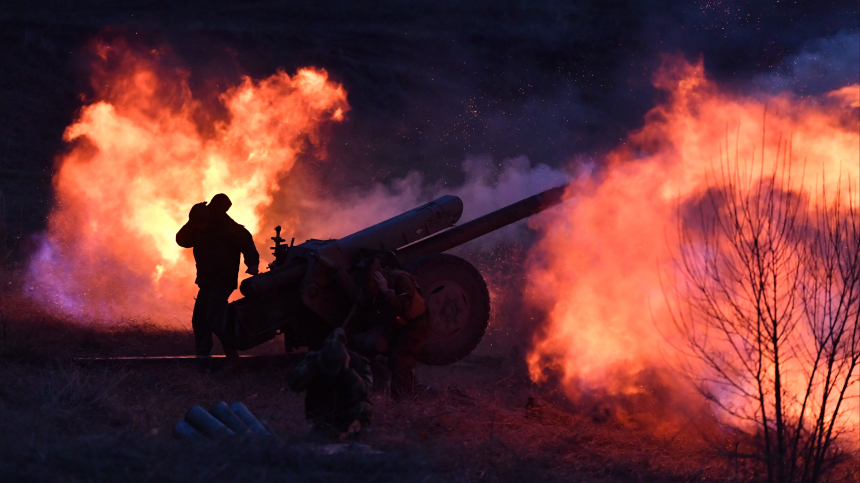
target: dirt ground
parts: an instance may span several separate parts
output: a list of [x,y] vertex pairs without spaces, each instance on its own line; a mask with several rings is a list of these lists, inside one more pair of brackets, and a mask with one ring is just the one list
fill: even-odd
[[[463,361],[444,367],[419,366],[416,372],[421,385],[413,399],[394,403],[384,392],[374,393],[374,420],[366,440],[371,450],[359,446],[325,447],[307,442],[308,426],[303,417],[303,395],[290,392],[285,381],[300,355],[269,358],[267,364],[247,364],[206,373],[190,362],[79,362],[79,357],[150,356],[186,354],[193,341],[190,331],[160,329],[144,321],[121,321],[108,327],[82,325],[48,316],[32,303],[7,294],[2,297],[2,357],[0,361],[0,474],[3,481],[424,481],[751,481],[756,471],[741,460],[721,457],[713,444],[705,444],[698,424],[669,425],[656,432],[654,421],[610,406],[576,406],[549,387],[530,383],[522,350],[485,343]],[[240,438],[193,443],[176,439],[171,430],[193,404],[207,407],[219,401],[242,401],[278,435],[268,439]],[[275,355],[284,351],[275,341],[255,351]]]

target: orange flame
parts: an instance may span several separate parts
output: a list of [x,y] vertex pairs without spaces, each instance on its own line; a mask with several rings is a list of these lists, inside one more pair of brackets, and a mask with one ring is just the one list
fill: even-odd
[[[673,338],[673,325],[661,285],[661,271],[673,265],[672,253],[678,245],[676,213],[680,204],[704,192],[726,154],[728,139],[734,153],[736,138],[742,159],[759,159],[764,142],[766,160],[772,160],[777,147],[790,139],[794,169],[793,190],[824,191],[832,198],[839,188],[847,203],[849,196],[856,197],[860,151],[857,110],[860,85],[849,86],[817,99],[800,99],[788,94],[763,98],[745,97],[721,91],[705,75],[702,61],[692,65],[680,59],[669,59],[655,77],[655,85],[668,93],[667,101],[648,112],[643,128],[631,133],[625,144],[609,153],[605,169],[595,174],[581,174],[569,190],[570,199],[562,208],[534,221],[543,233],[531,265],[529,300],[549,313],[546,327],[536,339],[527,360],[534,381],[545,381],[551,373],[560,376],[569,396],[576,398],[587,388],[601,388],[615,394],[631,394],[644,389],[621,383],[618,374],[633,374],[646,368],[666,368],[673,364],[681,342]],[[755,175],[771,175],[774,163],[765,161],[763,171]],[[763,120],[767,123],[763,140]]]
[[277,191],[279,179],[289,172],[307,143],[317,144],[321,124],[342,120],[348,108],[344,87],[330,81],[325,70],[306,68],[291,76],[281,71],[258,83],[245,76],[240,84],[219,95],[228,118],[201,126],[194,120],[214,118],[192,95],[185,71],[165,69],[159,62],[164,52],[138,53],[123,45],[100,44],[95,48],[100,60],[93,81],[98,100],[83,107],[76,121],[65,130],[64,139],[72,144],[70,151],[58,160],[58,170],[54,178],[56,203],[42,247],[30,268],[29,288],[31,295],[66,312],[100,317],[177,315],[177,309],[192,305],[194,266],[189,251],[183,251],[173,240],[192,205],[223,191],[234,200],[230,215],[255,235],[261,255],[267,251],[260,224]]

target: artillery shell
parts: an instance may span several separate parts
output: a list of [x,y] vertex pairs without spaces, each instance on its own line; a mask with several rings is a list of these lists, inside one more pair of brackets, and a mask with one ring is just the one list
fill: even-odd
[[212,406],[209,411],[212,415],[238,435],[242,435],[249,432],[249,428],[228,406],[225,401],[220,401]]
[[235,433],[221,422],[210,414],[200,406],[194,406],[185,414],[185,420],[198,431],[209,438],[214,438],[235,435]]
[[193,441],[199,441],[205,439],[203,435],[199,433],[195,428],[183,420],[176,424],[173,430],[174,436],[179,439],[183,439]]
[[247,408],[242,402],[235,402],[230,405],[230,409],[243,421],[252,432],[258,435],[267,436],[269,435],[269,433],[258,420]]

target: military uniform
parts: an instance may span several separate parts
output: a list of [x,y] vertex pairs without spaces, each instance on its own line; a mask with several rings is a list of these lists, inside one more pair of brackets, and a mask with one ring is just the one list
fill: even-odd
[[391,395],[396,398],[412,392],[413,384],[413,371],[430,329],[429,311],[413,277],[405,271],[383,269],[381,272],[387,281],[389,290],[376,296],[362,311],[358,317],[362,320],[356,324],[356,329],[364,331],[355,335],[350,339],[357,351],[372,356],[380,353],[388,356],[388,368],[391,373]]
[[[212,348],[212,332],[220,327],[226,312],[229,297],[237,286],[240,261],[240,254],[244,256],[245,266],[256,268],[259,264],[259,257],[250,232],[224,212],[214,211],[204,229],[196,229],[191,222],[185,224],[176,235],[176,243],[185,248],[192,248],[197,270],[196,283],[199,289],[192,316],[192,326],[195,337],[197,355],[208,355]],[[221,340],[226,354],[235,354],[235,351]]]
[[357,420],[363,428],[370,425],[372,414],[372,405],[369,398],[373,382],[369,361],[358,354],[349,350],[349,365],[334,375],[327,375],[320,368],[320,352],[310,351],[289,376],[288,383],[291,390],[297,392],[306,391],[305,404],[306,419],[312,421],[315,429],[333,436],[342,434]]

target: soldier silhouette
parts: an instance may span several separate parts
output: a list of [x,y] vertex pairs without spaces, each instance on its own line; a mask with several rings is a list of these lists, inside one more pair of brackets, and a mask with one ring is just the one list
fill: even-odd
[[[192,248],[197,270],[196,283],[199,289],[192,315],[192,326],[195,338],[196,355],[201,358],[208,357],[213,345],[211,334],[223,325],[229,297],[237,286],[241,254],[247,267],[246,273],[254,275],[258,273],[259,257],[250,232],[231,218],[227,213],[232,203],[226,194],[216,194],[208,205],[204,202],[196,204],[191,208],[188,221],[179,231],[176,236],[176,243],[185,248]],[[224,340],[220,342],[227,358],[234,358],[238,356],[237,350]]]

